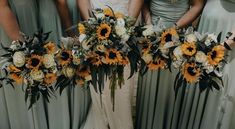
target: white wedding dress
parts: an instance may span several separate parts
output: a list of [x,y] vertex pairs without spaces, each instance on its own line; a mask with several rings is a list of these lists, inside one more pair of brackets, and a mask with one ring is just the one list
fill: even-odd
[[[137,75],[133,76],[132,78],[127,80],[128,76],[129,78],[130,70],[128,66],[127,66],[124,71],[125,71],[124,75],[125,79],[125,85],[123,85],[121,89],[118,87],[115,92],[115,108],[113,112],[113,105],[111,101],[111,96],[109,87],[109,83],[108,80],[105,84],[105,88],[102,94],[102,100],[101,102],[100,95],[101,94],[96,93],[93,87],[94,86],[90,86],[92,101],[92,102],[88,116],[83,129],[133,129],[132,110],[132,103],[134,92],[134,86],[136,89],[137,83]],[[103,8],[107,7],[106,5],[110,6],[115,11],[121,12],[125,14],[128,14],[128,10],[129,0],[90,0],[91,3],[93,8]],[[102,106],[101,104],[102,101]]]

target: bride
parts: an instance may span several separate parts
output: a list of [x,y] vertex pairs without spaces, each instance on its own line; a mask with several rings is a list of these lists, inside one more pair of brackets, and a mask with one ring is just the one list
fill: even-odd
[[[123,85],[121,89],[117,88],[115,92],[115,110],[113,111],[110,93],[109,84],[108,82],[105,83],[105,87],[103,92],[102,95],[102,101],[100,101],[100,94],[95,92],[93,86],[90,86],[92,101],[92,102],[88,116],[83,129],[133,129],[133,125],[131,105],[133,94],[133,88],[136,87],[137,80],[137,76],[133,76],[132,79],[125,79],[125,85]],[[77,0],[80,11],[83,18],[84,19],[88,19],[89,17],[89,10],[96,8],[107,8],[106,4],[107,5],[110,6],[114,11],[121,12],[124,14],[137,18],[140,12],[142,4],[144,0]],[[128,77],[130,72],[128,71],[131,70],[127,67],[125,70],[124,77]]]

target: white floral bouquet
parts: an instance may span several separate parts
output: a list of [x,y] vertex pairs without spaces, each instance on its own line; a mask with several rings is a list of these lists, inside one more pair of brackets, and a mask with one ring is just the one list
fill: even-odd
[[4,64],[2,69],[5,73],[5,76],[1,78],[1,81],[4,81],[14,87],[14,83],[21,85],[26,87],[25,94],[26,100],[30,98],[30,103],[29,108],[36,102],[40,95],[41,95],[49,101],[50,93],[53,90],[52,85],[56,82],[57,76],[57,70],[56,63],[54,59],[54,55],[56,54],[57,50],[56,44],[53,42],[44,42],[47,40],[49,33],[43,33],[40,31],[31,38],[25,35],[24,36],[24,41],[13,41],[10,47],[4,47],[2,44],[2,48],[7,52],[3,55],[1,57],[6,60],[5,64]]

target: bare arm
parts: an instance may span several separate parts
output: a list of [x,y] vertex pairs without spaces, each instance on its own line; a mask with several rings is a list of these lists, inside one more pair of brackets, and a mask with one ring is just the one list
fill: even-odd
[[12,40],[21,40],[23,39],[21,35],[20,34],[20,29],[15,16],[11,10],[8,5],[8,1],[6,0],[0,0],[0,24],[3,28],[6,33],[10,38]]
[[143,19],[146,24],[152,24],[152,20],[150,12],[150,6],[149,8],[150,4],[147,0],[147,3],[145,0],[142,10],[142,17]]
[[[67,29],[72,26],[72,19],[69,13],[69,9],[67,4],[67,0],[57,0],[55,1],[56,5],[56,6],[60,16],[64,29]],[[74,33],[72,31],[68,30],[67,32],[66,30],[66,34],[69,36],[74,36]]]
[[91,7],[90,0],[77,0],[78,8],[79,6],[80,13],[83,19],[86,20],[90,17],[89,14],[89,10],[91,10]]
[[193,0],[191,6],[191,7],[185,15],[183,16],[176,22],[177,26],[181,28],[182,27],[184,27],[188,25],[194,21],[198,16],[202,10],[204,6],[204,0]]
[[138,18],[138,17],[140,13],[140,11],[144,2],[144,0],[130,0],[128,12],[128,15],[132,17]]

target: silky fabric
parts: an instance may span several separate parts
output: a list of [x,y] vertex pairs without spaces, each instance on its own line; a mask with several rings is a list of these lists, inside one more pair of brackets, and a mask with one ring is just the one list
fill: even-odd
[[[90,86],[91,94],[92,101],[91,106],[84,129],[133,129],[132,110],[131,101],[133,93],[133,87],[138,84],[136,84],[137,80],[136,82],[135,76],[132,78],[127,80],[128,75],[129,77],[130,71],[130,67],[126,66],[124,70],[125,72],[124,71],[125,84],[120,88],[119,86],[115,91],[115,103],[114,112],[113,109],[113,105],[111,101],[111,92],[109,88],[109,84],[110,84],[109,80],[106,80],[104,86],[104,91],[102,92],[101,99],[100,98],[100,94],[95,92],[93,86]],[[114,11],[121,12],[124,14],[128,14],[128,8],[129,0],[92,0],[90,1],[91,3],[93,8],[107,8],[106,4],[107,5],[110,6]]]
[[[50,103],[48,103],[41,97],[33,107],[29,111],[27,105],[24,100],[24,89],[20,86],[16,86],[14,90],[10,85],[6,85],[4,84],[3,88],[0,88],[0,129],[70,129],[81,129],[86,118],[87,112],[89,108],[90,97],[89,90],[79,87],[80,86],[75,87],[71,86],[65,89],[61,95],[60,95],[58,91],[55,92],[55,96],[52,95],[50,99]],[[37,31],[41,29],[45,32],[51,31],[48,41],[55,41],[56,43],[60,43],[60,37],[62,36],[62,32],[60,20],[55,4],[53,0],[8,0],[11,9],[15,15],[19,24],[21,31],[27,35],[32,36]],[[0,27],[0,40],[5,46],[9,46],[11,44],[11,40],[7,36],[2,27]],[[1,49],[0,53],[3,54],[4,53]]]
[[[228,52],[228,59],[227,57],[228,62],[224,68],[224,79],[223,77],[224,84],[224,88],[219,92],[211,91],[205,94],[204,103],[205,103],[204,110],[201,115],[202,123],[200,129],[234,129],[235,127],[234,118],[235,120],[235,85],[234,76],[235,68],[234,70],[235,61],[234,56],[235,58],[235,51]],[[201,19],[198,30],[199,32],[206,33],[206,32],[218,34],[222,32],[221,42],[225,40],[226,33],[231,31],[235,29],[235,0],[208,0],[202,14]]]
[[[184,109],[186,107],[185,103],[186,99],[189,94],[188,91],[188,87],[180,87],[177,96],[174,91],[174,81],[176,74],[178,71],[173,69],[172,73],[168,70],[160,70],[154,71],[148,70],[146,74],[142,76],[139,76],[138,84],[137,101],[136,108],[137,106],[137,115],[135,127],[137,129],[181,129],[183,122],[181,115],[185,114]],[[158,18],[161,18],[166,27],[172,27],[177,20],[178,20],[186,13],[189,8],[189,0],[179,0],[175,2],[172,2],[168,0],[152,0],[150,3],[150,10],[152,18],[152,22],[155,23]],[[188,115],[190,113],[185,113]]]

